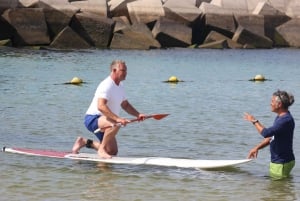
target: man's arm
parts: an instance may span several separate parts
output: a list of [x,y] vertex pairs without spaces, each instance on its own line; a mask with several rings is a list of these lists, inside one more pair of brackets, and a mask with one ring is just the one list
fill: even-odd
[[98,101],[98,110],[105,116],[109,119],[113,120],[111,121],[119,122],[120,118],[109,109],[107,105],[107,100],[103,98],[99,98]]
[[264,138],[261,143],[260,143],[249,151],[248,158],[257,158],[258,152],[261,148],[262,149],[270,144],[271,138],[272,137],[267,137],[269,138]]
[[136,117],[139,118],[140,113],[126,100],[122,102],[121,106],[127,113]]

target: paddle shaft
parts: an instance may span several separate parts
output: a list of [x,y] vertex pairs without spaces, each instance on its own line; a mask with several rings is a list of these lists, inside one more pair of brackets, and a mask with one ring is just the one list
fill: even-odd
[[[145,116],[144,120],[151,118],[153,118],[157,120],[159,120],[169,115],[170,114],[153,114],[155,115],[151,115]],[[111,128],[115,126],[122,126],[122,124],[121,123],[117,123],[110,126],[106,126],[101,128],[96,129],[94,132],[95,133],[97,133],[108,128]],[[140,120],[138,119],[140,118],[135,118],[137,119],[133,119],[128,122],[128,123],[132,123]]]

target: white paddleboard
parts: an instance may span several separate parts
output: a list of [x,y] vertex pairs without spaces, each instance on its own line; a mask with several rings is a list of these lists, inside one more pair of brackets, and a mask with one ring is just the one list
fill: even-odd
[[101,162],[105,163],[120,164],[146,165],[165,166],[171,167],[192,168],[208,169],[225,167],[237,165],[249,162],[253,159],[226,160],[205,160],[189,159],[179,158],[157,157],[113,157],[110,159],[104,159],[95,154],[83,153],[78,154],[68,154],[64,157],[77,160],[83,160]]
[[87,153],[73,154],[66,152],[57,151],[49,150],[45,150],[22,148],[9,148],[3,147],[2,151],[5,152],[35,156],[49,157],[56,158],[63,158],[75,160],[92,161],[105,163],[116,164],[121,164],[144,165],[164,166],[171,167],[192,168],[207,169],[220,168],[229,166],[233,166],[249,162],[253,159],[226,160],[207,160],[189,159],[179,158],[157,157],[113,157],[110,159],[104,159],[100,157],[96,154]]

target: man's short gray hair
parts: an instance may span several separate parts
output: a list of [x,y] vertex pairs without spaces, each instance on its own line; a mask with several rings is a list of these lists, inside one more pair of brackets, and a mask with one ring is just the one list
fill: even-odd
[[114,68],[118,68],[120,64],[125,65],[126,65],[125,61],[121,60],[116,60],[112,61],[112,62],[110,66],[110,68],[111,72]]

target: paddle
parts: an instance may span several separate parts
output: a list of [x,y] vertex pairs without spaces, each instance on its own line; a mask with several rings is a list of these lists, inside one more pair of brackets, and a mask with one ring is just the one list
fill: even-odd
[[[165,117],[169,115],[170,114],[155,114],[151,115],[147,115],[145,118],[145,119],[154,118],[156,120],[160,120]],[[121,126],[121,123],[116,123],[116,124],[109,126],[104,127],[96,129],[94,132],[95,133],[97,133],[101,131],[99,130],[104,130],[108,128],[111,128],[115,126]],[[137,118],[135,119],[133,119],[128,122],[128,123],[132,123],[138,121],[139,119]]]

